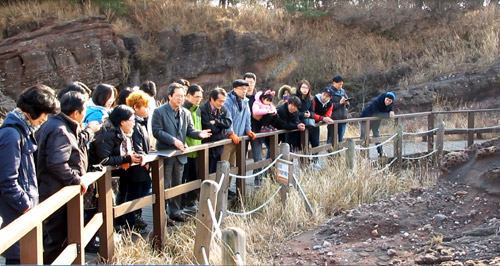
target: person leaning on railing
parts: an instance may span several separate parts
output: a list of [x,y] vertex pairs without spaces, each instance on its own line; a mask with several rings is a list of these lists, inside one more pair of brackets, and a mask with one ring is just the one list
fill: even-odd
[[[277,112],[278,118],[275,122],[274,126],[279,129],[283,129],[292,130],[297,129],[301,131],[305,131],[305,125],[300,122],[298,115],[298,109],[300,108],[301,102],[299,98],[295,96],[291,96],[287,102],[277,108]],[[279,141],[289,143],[290,145],[290,138],[294,136],[290,133],[286,133],[279,136]]]
[[[367,106],[363,110],[360,117],[374,117],[372,116],[383,118],[390,117],[391,119],[394,115],[394,111],[392,111],[393,107],[393,103],[395,99],[395,94],[392,92],[387,92],[380,95]],[[381,123],[381,119],[377,119],[379,120],[374,120],[370,121],[370,127],[372,131],[374,137],[380,137],[379,127]],[[383,156],[383,151],[382,146],[378,146],[377,149],[379,156]],[[361,122],[361,134],[360,139],[363,139],[364,135],[363,122]],[[380,143],[376,143],[377,146]]]
[[[74,185],[81,185],[84,193],[86,192],[88,185],[81,177],[86,174],[88,160],[87,153],[82,151],[80,144],[81,130],[80,126],[85,115],[86,109],[87,95],[76,91],[71,91],[61,96],[61,113],[51,117],[36,133],[36,137],[39,147],[37,154],[37,176],[39,183],[40,200],[42,201],[47,199],[65,186]],[[44,240],[44,262],[49,264],[53,262],[64,249],[67,242],[67,210],[63,207],[58,210],[51,215],[43,222]],[[89,131],[92,139],[94,130],[90,129]]]
[[[217,87],[211,91],[209,100],[200,106],[202,125],[202,129],[210,129],[212,133],[212,137],[202,140],[203,143],[218,141],[226,138],[226,130],[231,126],[232,122],[231,118],[228,115],[227,110],[224,106],[227,97],[227,93],[223,88]],[[221,155],[223,151],[223,146],[209,148],[209,173],[216,173],[217,162],[221,160]]]
[[[0,156],[3,158],[0,161],[0,182],[0,229],[3,228],[38,204],[39,198],[34,159],[34,153],[37,149],[34,133],[47,119],[49,114],[55,114],[59,108],[59,102],[56,98],[55,92],[50,88],[44,85],[39,84],[32,87],[25,89],[19,96],[17,100],[17,108],[7,114],[0,129]],[[6,264],[20,264],[20,244],[17,242],[2,254],[6,259]]]

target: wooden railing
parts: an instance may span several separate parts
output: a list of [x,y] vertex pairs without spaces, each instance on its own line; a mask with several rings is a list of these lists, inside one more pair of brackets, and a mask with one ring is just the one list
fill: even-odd
[[[163,155],[147,155],[144,161],[149,162],[152,170],[152,194],[114,207],[111,183],[111,170],[116,169],[112,167],[106,167],[104,171],[88,173],[83,177],[89,183],[97,182],[99,195],[98,202],[98,212],[86,226],[83,222],[83,199],[80,186],[69,186],[62,189],[11,223],[0,231],[0,254],[17,241],[21,242],[21,264],[43,264],[43,256],[42,225],[43,221],[58,209],[65,206],[68,210],[68,245],[56,260],[54,264],[84,264],[84,248],[95,233],[99,230],[100,244],[100,255],[106,259],[112,258],[114,253],[113,230],[113,218],[121,216],[149,205],[153,206],[153,227],[154,243],[156,247],[161,247],[165,230],[166,215],[165,210],[165,200],[199,188],[203,179],[215,180],[216,173],[209,175],[208,166],[208,156],[209,148],[221,146],[231,143],[230,138],[210,143],[186,148],[185,152],[177,151],[159,151],[158,154],[168,154],[175,156],[197,151],[199,160],[199,175],[200,179],[168,189],[164,189]],[[500,109],[485,109],[483,110],[446,111],[414,113],[394,116],[397,124],[402,125],[404,120],[410,118],[427,118],[427,126],[430,131],[436,126],[435,119],[436,115],[458,114],[463,113],[468,116],[468,128],[462,129],[451,129],[445,130],[445,134],[466,134],[469,146],[473,143],[475,133],[499,132],[500,128],[488,128],[474,129],[475,114],[482,112],[499,112]],[[269,164],[279,155],[278,138],[280,134],[284,134],[293,131],[280,130],[272,132],[257,134],[257,138],[269,137],[270,143],[270,159],[247,163],[247,153],[245,149],[249,136],[240,136],[240,142],[237,146],[237,158],[236,167],[230,169],[230,173],[244,175],[249,171],[263,167]],[[379,118],[354,118],[356,119],[337,120],[333,122],[334,129],[331,133],[332,143],[310,148],[308,143],[309,135],[308,129],[299,133],[302,145],[302,154],[312,154],[332,149],[336,150],[346,144],[338,142],[337,128],[339,123],[358,123],[364,120],[364,138],[355,137],[356,143],[366,147],[375,141],[383,141],[384,137],[375,139],[370,138],[368,121]],[[433,150],[435,132],[430,132],[423,135],[428,143],[428,152]],[[241,179],[236,179],[238,195],[245,195],[245,181]]]

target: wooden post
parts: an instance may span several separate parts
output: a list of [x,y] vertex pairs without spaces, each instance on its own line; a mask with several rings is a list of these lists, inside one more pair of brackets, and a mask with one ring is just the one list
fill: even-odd
[[443,154],[444,144],[444,122],[442,121],[440,121],[437,126],[438,128],[436,139],[437,154],[436,159],[436,163],[438,167],[441,158]]
[[[370,122],[369,120],[365,120],[364,122],[363,120],[363,133],[364,133],[363,137],[362,146],[364,147],[368,147],[370,144]],[[369,150],[367,150],[363,152],[360,153],[362,154],[366,157],[369,158]]]
[[[434,132],[431,132],[427,134],[428,150],[429,153],[433,151],[434,149]],[[434,117],[435,119],[434,113],[430,113],[428,116],[428,130],[430,130],[434,129]]]
[[475,126],[474,119],[474,113],[472,112],[468,112],[468,123],[467,140],[467,145],[468,147],[474,144],[474,131],[472,130]]
[[194,254],[198,264],[204,265],[205,263],[203,257],[202,247],[204,247],[207,258],[209,259],[210,247],[212,236],[214,226],[212,218],[209,211],[207,199],[210,199],[212,204],[213,209],[215,210],[215,205],[217,201],[217,182],[210,180],[205,180],[201,185],[200,199],[198,211],[196,217],[196,230],[195,239]]
[[272,158],[274,160],[279,154],[279,150],[278,145],[279,141],[279,134],[276,133],[270,136],[270,158]]
[[[230,179],[229,175],[230,165],[228,161],[217,161],[216,183],[220,184],[220,188],[217,197],[217,201],[215,213],[217,220],[222,212],[221,220],[225,217],[227,209],[228,190],[229,186],[229,179]],[[222,175],[224,175],[224,179],[222,183],[220,182]]]
[[[293,161],[291,160],[290,151],[290,145],[287,143],[281,143],[279,146],[280,152],[282,155],[281,159],[289,161]],[[293,186],[294,187],[296,186],[295,181],[295,179],[291,178],[289,178],[289,186]],[[286,188],[282,188],[282,192],[284,189]],[[292,173],[291,173],[292,175],[294,174]],[[288,188],[285,189],[288,190]]]
[[396,152],[394,155],[397,156],[397,161],[398,167],[401,171],[402,166],[403,148],[403,129],[402,125],[398,123],[397,132],[396,142],[394,146],[397,147]]
[[349,170],[353,170],[354,169],[355,161],[355,143],[354,139],[349,139],[347,140],[346,163],[347,167]]
[[40,224],[34,228],[28,233],[20,239],[20,260],[21,264],[36,265],[43,265],[43,234],[41,220]]
[[[300,131],[300,140],[302,152],[304,154],[309,154],[309,129],[306,127],[304,131]],[[301,165],[307,165],[308,163],[308,159],[306,158],[299,158],[299,163],[300,161]]]
[[[239,144],[236,147],[236,162],[238,169],[238,175],[245,176],[246,174],[246,141],[247,140],[241,139]],[[246,194],[246,180],[244,179],[240,178],[236,179],[236,192],[238,197],[242,197],[240,199],[242,201]]]
[[239,228],[234,227],[230,227],[222,232],[222,240],[224,244],[222,246],[222,265],[239,265],[236,258],[236,254],[240,254],[238,255],[242,258],[241,265],[246,265],[246,236],[245,231]]
[[198,178],[202,180],[206,180],[208,178],[209,172],[209,151],[208,147],[204,149],[199,151],[198,152]]
[[84,248],[82,245],[83,236],[82,233],[84,228],[83,207],[83,197],[81,193],[69,201],[66,206],[67,210],[68,234],[68,238],[67,245],[77,243],[77,257],[72,264],[83,265],[85,264],[85,259]]
[[152,194],[155,195],[155,202],[153,205],[153,236],[154,234],[153,243],[154,247],[159,250],[162,249],[165,230],[166,216],[165,207],[164,178],[164,160],[161,156],[158,159],[151,162],[150,165],[152,169]]
[[331,138],[331,142],[333,149],[334,150],[338,150],[339,146],[338,128],[338,123],[336,122],[334,122],[333,127],[333,129],[329,137]]
[[98,200],[98,212],[101,212],[103,215],[103,223],[99,231],[100,244],[99,253],[103,258],[107,259],[111,259],[114,254],[113,224],[113,206],[112,187],[111,183],[112,179],[111,170],[108,168],[106,171],[105,175],[97,180],[99,197]]

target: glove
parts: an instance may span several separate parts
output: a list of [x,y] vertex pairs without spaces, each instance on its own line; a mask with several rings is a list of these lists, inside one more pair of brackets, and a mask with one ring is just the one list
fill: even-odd
[[251,139],[251,140],[255,140],[256,136],[256,134],[252,131],[250,131],[246,133]]
[[232,132],[228,134],[228,138],[230,138],[233,142],[233,143],[237,145],[237,143],[238,145],[240,141],[238,136],[233,132]]

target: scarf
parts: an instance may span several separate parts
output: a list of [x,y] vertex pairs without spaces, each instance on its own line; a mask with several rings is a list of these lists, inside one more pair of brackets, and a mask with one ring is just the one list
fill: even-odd
[[14,109],[12,112],[13,116],[14,115],[18,118],[25,124],[26,124],[29,129],[31,134],[35,132],[38,128],[39,127],[34,127],[32,123],[31,123],[29,119],[23,112],[18,109]]
[[238,106],[239,111],[241,112],[243,107],[242,106],[242,102],[240,98],[236,95],[234,91],[231,92],[236,100],[236,102]]

